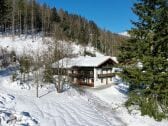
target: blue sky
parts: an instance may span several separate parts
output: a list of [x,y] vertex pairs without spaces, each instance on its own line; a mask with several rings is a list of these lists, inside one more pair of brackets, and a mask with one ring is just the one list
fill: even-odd
[[130,20],[136,20],[136,17],[131,10],[131,8],[133,4],[136,0],[37,0],[42,3],[44,2],[48,4],[52,7],[54,6],[58,9],[62,8],[70,13],[81,14],[79,15],[83,16],[89,20],[91,20],[95,21],[98,26],[102,28],[104,28],[113,32],[120,33],[118,32],[123,32],[130,29],[132,26]]

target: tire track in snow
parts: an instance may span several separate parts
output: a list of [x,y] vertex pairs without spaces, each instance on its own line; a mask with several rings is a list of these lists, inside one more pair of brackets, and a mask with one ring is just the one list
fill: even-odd
[[83,89],[76,87],[74,87],[78,92],[81,96],[85,96],[87,99],[89,103],[96,112],[97,110],[98,114],[100,114],[106,121],[107,119],[108,124],[111,126],[127,126],[127,122],[126,124],[122,119],[121,121],[121,118],[117,116],[116,112],[111,109],[110,105],[106,103],[91,93]]

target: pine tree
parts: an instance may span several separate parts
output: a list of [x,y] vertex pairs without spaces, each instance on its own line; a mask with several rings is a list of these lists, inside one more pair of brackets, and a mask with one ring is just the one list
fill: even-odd
[[60,18],[55,7],[54,6],[51,10],[52,14],[51,15],[51,20],[50,18],[51,22],[60,22]]
[[0,22],[2,22],[5,14],[6,12],[5,0],[1,0],[0,3]]
[[167,0],[154,0],[156,1],[148,0],[140,0],[139,2],[134,4],[133,12],[139,17],[138,21],[133,23],[135,27],[129,31],[131,38],[119,49],[121,50],[120,61],[123,66],[123,72],[122,77],[130,84],[130,88],[129,98],[126,104],[128,106],[135,105],[139,105],[142,115],[148,115],[153,117],[157,120],[161,120],[161,119],[166,117],[168,113],[168,4]]
[[16,2],[17,1],[13,0],[12,5],[12,39],[14,42],[15,38],[15,14],[16,6],[15,8],[16,4]]
[[47,64],[44,71],[44,77],[43,75],[44,82],[47,82],[52,83],[53,81],[53,73],[50,63],[49,65]]

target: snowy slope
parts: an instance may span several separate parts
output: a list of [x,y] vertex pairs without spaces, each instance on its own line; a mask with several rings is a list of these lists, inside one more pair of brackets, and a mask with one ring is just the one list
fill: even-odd
[[[168,121],[164,120],[162,122],[158,122],[153,119],[146,116],[141,116],[139,111],[133,111],[130,115],[127,110],[124,106],[124,102],[126,101],[127,97],[125,93],[127,87],[123,85],[116,85],[110,86],[106,88],[95,89],[89,88],[85,93],[81,92],[81,93],[75,89],[71,88],[67,91],[60,94],[56,93],[52,85],[44,87],[39,90],[40,98],[36,98],[36,93],[35,88],[32,87],[30,90],[25,89],[21,89],[19,85],[15,82],[11,82],[10,76],[0,76],[0,118],[3,119],[3,126],[8,126],[8,119],[13,121],[9,121],[11,125],[20,126],[23,124],[29,124],[29,126],[73,126],[131,126],[167,126]],[[8,113],[13,116],[5,116],[4,111]],[[11,120],[16,117],[15,121]]]
[[[43,42],[41,37],[37,37],[33,42],[32,39],[29,35],[26,40],[24,36],[23,36],[20,38],[16,36],[14,41],[12,41],[11,37],[0,37],[0,47],[6,48],[7,50],[11,51],[15,51],[17,55],[21,55],[25,53],[26,54],[34,55],[36,52],[40,52],[38,53],[40,54],[44,51],[48,49],[48,45]],[[51,39],[49,38],[46,39],[49,41],[51,41]]]
[[131,36],[127,33],[129,32],[124,31],[126,32],[117,33],[120,35],[126,36],[129,37]]
[[[125,84],[121,83],[118,85],[114,85],[101,89],[87,89],[88,92],[97,97],[98,101],[97,99],[96,105],[98,103],[106,102],[102,104],[104,104],[107,103],[104,108],[108,108],[110,107],[112,111],[111,113],[108,110],[105,114],[105,117],[107,117],[107,119],[113,121],[113,124],[118,126],[122,125],[131,126],[167,126],[168,122],[168,120],[163,120],[160,122],[158,122],[148,116],[141,116],[141,114],[139,110],[134,110],[130,113],[129,114],[124,104],[127,99],[127,95],[126,95],[128,87]],[[112,112],[114,114],[111,114]]]
[[97,56],[105,56],[103,54],[98,51],[93,47],[91,45],[85,46],[80,45],[75,43],[76,42],[72,42],[71,46],[72,45],[73,54],[79,54],[79,55],[83,54],[84,50],[88,51],[96,55]]
[[[46,37],[43,40],[42,37],[38,36],[32,42],[32,40],[31,36],[28,36],[25,40],[25,36],[20,37],[16,36],[14,42],[11,37],[4,37],[0,36],[0,47],[6,48],[7,50],[11,51],[15,51],[17,55],[21,55],[25,53],[28,54],[32,55],[32,56],[37,53],[42,54],[47,51],[51,51],[51,47],[53,50],[54,44],[54,40],[52,38]],[[94,49],[94,47],[90,46],[86,46],[79,45],[74,42],[61,41],[57,41],[61,44],[63,43],[63,47],[66,49],[64,50],[69,49],[69,52],[76,55],[82,55],[84,51],[85,50],[95,54],[97,56],[102,56],[104,55]]]
[[[31,116],[31,118],[34,117],[36,121],[37,119],[38,124],[31,124],[29,120],[26,122],[30,124],[30,126],[36,125],[45,126],[110,126],[113,124],[107,120],[97,111],[92,107],[84,96],[80,96],[74,89],[70,89],[69,91],[59,94],[57,94],[54,90],[52,91],[49,89],[43,88],[45,89],[40,89],[40,98],[36,98],[35,95],[35,91],[34,89],[28,90],[22,90],[19,88],[15,87],[15,88],[11,87],[12,84],[9,78],[10,77],[1,77],[0,80],[0,92],[5,94],[9,94],[15,97],[14,101],[15,103],[12,108],[16,111],[20,113],[24,112],[28,112]],[[13,103],[8,103],[12,106]],[[12,123],[15,125],[15,122]]]

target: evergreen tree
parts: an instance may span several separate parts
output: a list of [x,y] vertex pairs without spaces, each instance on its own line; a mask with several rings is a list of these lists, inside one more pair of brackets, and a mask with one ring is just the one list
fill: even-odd
[[[25,83],[25,74],[28,74],[28,76],[30,71],[32,59],[30,56],[23,55],[25,56],[20,57],[19,61],[20,67],[20,72],[22,77],[23,74],[23,80]],[[28,77],[28,79],[29,79],[29,78]]]
[[52,83],[53,81],[53,73],[51,65],[49,65],[47,64],[44,71],[44,77],[43,75],[44,82],[47,82]]
[[2,22],[5,14],[6,12],[5,0],[1,0],[0,3],[0,22]]
[[11,22],[12,10],[12,1],[10,0],[2,0],[0,4],[0,12],[1,10],[0,15],[0,23],[2,30],[2,32],[6,32],[6,28],[11,26]]
[[118,54],[118,49],[117,51],[113,48],[114,46],[114,42],[118,44],[115,45],[120,45],[121,42],[124,37],[114,34],[105,30],[105,31],[99,28],[94,21],[89,21],[83,17],[79,15],[74,14],[70,14],[62,9],[61,8],[58,12],[55,7],[51,8],[46,4],[41,5],[38,0],[0,0],[0,30],[2,34],[7,33],[9,34],[7,35],[12,35],[14,40],[16,35],[26,34],[25,38],[27,38],[27,34],[32,34],[32,38],[35,39],[37,33],[41,32],[45,36],[56,36],[60,41],[60,39],[70,41],[74,41],[84,45],[90,44],[100,51],[105,53],[109,55],[117,56]]
[[54,6],[51,10],[52,14],[51,15],[51,22],[60,22],[60,18],[55,7]]
[[135,105],[139,105],[142,115],[148,115],[153,117],[157,120],[160,120],[168,115],[168,4],[167,0],[140,0],[139,2],[134,4],[133,12],[139,17],[138,22],[133,22],[134,26],[136,26],[129,31],[131,38],[119,49],[121,50],[120,61],[123,66],[123,72],[122,77],[128,82],[130,86],[129,98],[126,104],[128,106]]

